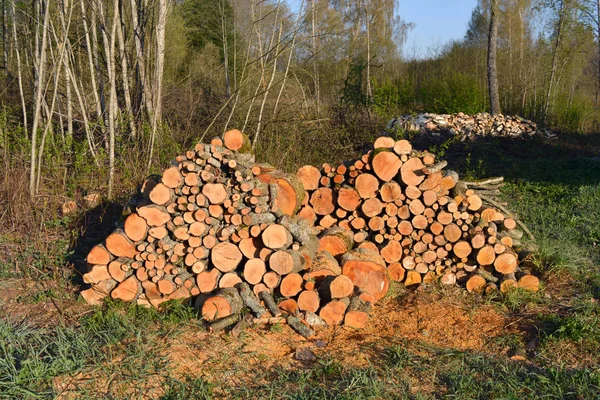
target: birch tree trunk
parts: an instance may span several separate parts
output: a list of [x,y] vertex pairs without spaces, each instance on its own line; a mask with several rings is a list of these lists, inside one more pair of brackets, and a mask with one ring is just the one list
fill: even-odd
[[490,23],[488,39],[488,63],[487,67],[488,71],[488,80],[490,103],[490,114],[495,115],[501,113],[498,89],[497,66],[496,60],[497,56],[498,26],[498,0],[491,0],[490,7],[491,12],[490,15]]
[[108,199],[112,198],[113,191],[115,160],[115,141],[117,113],[116,82],[115,54],[116,34],[118,19],[118,1],[113,1],[113,19],[111,28],[110,37],[107,31],[108,15],[104,16],[103,5],[99,1],[98,8],[100,14],[102,35],[105,52],[107,72],[109,83],[108,122],[109,136],[109,169],[108,192]]
[[[102,108],[96,79],[96,73],[98,69],[97,62],[97,49],[97,45],[92,45],[92,42],[90,38],[90,32],[87,12],[85,4],[88,0],[80,0],[81,11],[84,29],[84,33],[86,44],[90,74],[90,82],[94,101],[95,111],[99,120],[103,120],[103,106]],[[90,24],[95,26],[95,19],[93,16]]]
[[123,20],[121,11],[122,7],[122,0],[118,0],[119,19],[120,23],[119,27],[117,29],[117,36],[119,43],[119,56],[121,64],[123,95],[125,102],[125,117],[129,123],[130,135],[131,139],[136,137],[136,127],[132,108],[131,97],[128,78],[128,65],[123,31],[125,27]]
[[221,33],[223,46],[224,66],[225,79],[226,93],[227,98],[231,97],[231,91],[229,71],[228,56],[228,43],[227,38],[228,34],[227,23],[225,16],[225,4],[224,0],[222,0],[220,9],[221,13]]
[[546,124],[551,105],[551,100],[553,89],[555,79],[558,66],[558,51],[561,43],[562,37],[562,30],[564,21],[565,13],[565,0],[560,1],[559,17],[555,41],[554,46],[552,53],[552,64],[550,77],[548,87],[546,94],[543,117],[543,122]]
[[17,73],[19,90],[21,102],[22,111],[23,115],[23,127],[28,137],[28,124],[27,111],[24,92],[23,87],[21,58],[20,54],[19,43],[17,33],[17,23],[15,9],[15,0],[11,0],[11,16],[13,21],[12,26],[12,32],[15,49],[15,53],[17,62]]
[[143,33],[143,29],[139,22],[138,13],[138,5],[136,0],[130,0],[131,2],[132,22],[136,53],[136,59],[137,71],[139,78],[137,83],[140,90],[141,97],[140,104],[144,104],[148,117],[152,120],[154,112],[154,108],[152,103],[152,99],[146,71],[146,64],[143,40],[142,41]]
[[168,8],[167,0],[158,0],[158,20],[156,24],[156,59],[155,74],[154,97],[154,113],[152,121],[152,130],[150,142],[150,149],[147,168],[149,170],[152,162],[155,139],[156,138],[158,125],[162,119],[162,88],[164,65],[165,41],[165,32]]
[[319,114],[320,92],[319,76],[318,72],[317,53],[316,18],[316,11],[315,0],[311,0],[311,6],[312,4],[311,13],[312,42],[313,62],[313,76],[315,87],[315,98],[317,114]]
[[[34,85],[35,89],[34,110],[31,139],[31,158],[30,173],[29,189],[32,199],[36,194],[36,161],[37,139],[37,131],[39,123],[41,106],[42,104],[42,92],[44,73],[44,69],[46,61],[46,48],[49,13],[49,7],[42,0],[38,0],[41,2],[40,7],[44,14],[43,19],[41,46],[39,50],[39,56],[36,50],[36,55],[37,73],[35,77]],[[39,29],[36,29],[36,33],[39,33]]]
[[598,72],[597,79],[597,89],[595,102],[597,106],[598,105],[600,100],[600,0],[598,0],[597,3],[597,10],[596,8],[597,14],[597,28],[597,38],[598,64],[597,69],[598,67],[597,74]]

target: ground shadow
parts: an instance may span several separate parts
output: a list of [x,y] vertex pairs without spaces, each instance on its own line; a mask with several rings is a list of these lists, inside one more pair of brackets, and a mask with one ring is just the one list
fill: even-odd
[[105,201],[97,206],[86,211],[78,217],[74,224],[78,234],[70,249],[70,255],[67,260],[72,265],[73,271],[71,278],[72,283],[79,285],[83,285],[82,275],[86,272],[87,265],[86,261],[86,257],[90,250],[96,245],[102,242],[115,228],[116,224],[120,221],[123,210],[123,205],[116,202]]
[[525,139],[499,138],[485,137],[463,142],[456,140],[439,138],[437,139],[427,138],[417,135],[412,138],[413,146],[418,149],[426,149],[437,154],[449,162],[447,169],[456,170],[465,179],[501,176],[511,182],[520,182],[524,181],[562,184],[573,187],[600,183],[600,134],[584,135],[563,134],[551,139],[536,137]]

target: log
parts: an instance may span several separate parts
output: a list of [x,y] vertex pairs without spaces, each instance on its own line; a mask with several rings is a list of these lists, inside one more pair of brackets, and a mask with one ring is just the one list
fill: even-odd
[[270,256],[269,261],[269,265],[270,269],[280,275],[287,275],[287,274],[301,271],[304,267],[305,264],[300,256],[298,252],[289,250],[278,250]]
[[243,254],[236,245],[228,242],[221,242],[213,247],[210,254],[211,258],[211,261],[215,268],[222,272],[229,272],[235,270],[242,260],[243,258]]
[[208,321],[212,321],[235,314],[239,314],[242,310],[244,306],[242,299],[237,289],[233,288],[224,288],[219,290],[216,294],[206,299],[201,310],[201,314],[204,319]]
[[320,299],[317,291],[313,290],[304,290],[299,294],[297,302],[299,309],[303,311],[310,311],[316,313],[320,306]]
[[224,133],[222,141],[224,146],[228,149],[233,151],[237,151],[241,153],[251,153],[252,149],[251,141],[249,139],[247,135],[236,129],[232,129]]
[[166,169],[163,173],[161,180],[163,184],[169,188],[174,189],[178,188],[183,185],[183,178],[180,172],[178,167],[173,166]]
[[110,294],[113,299],[117,300],[121,300],[125,302],[129,302],[135,300],[141,292],[141,286],[139,281],[133,275],[121,282],[112,290]]
[[303,277],[297,273],[289,273],[283,277],[280,283],[279,288],[280,292],[283,297],[289,298],[295,296],[302,291]]
[[485,287],[487,283],[487,282],[482,276],[475,274],[474,274],[467,280],[466,285],[466,289],[470,292],[472,292],[481,293]]
[[261,305],[259,300],[250,288],[248,284],[243,282],[238,285],[240,297],[241,297],[244,304],[254,313],[256,317],[260,318],[266,313],[266,309]]
[[267,227],[263,232],[261,236],[262,240],[265,246],[273,250],[277,250],[284,249],[288,248],[293,242],[293,238],[291,234],[284,226],[277,224],[272,224]]
[[305,165],[298,170],[296,175],[302,184],[305,190],[309,191],[316,190],[319,186],[319,182],[321,177],[321,173],[318,169],[314,167],[309,165]]
[[310,198],[309,202],[312,207],[313,211],[318,215],[328,215],[333,213],[335,209],[333,192],[331,188],[321,187],[313,192]]
[[361,197],[357,191],[353,188],[343,187],[338,190],[337,196],[337,204],[343,209],[351,212],[357,209],[361,202]]
[[518,282],[517,286],[522,289],[530,291],[536,292],[539,290],[539,286],[540,282],[538,278],[533,275],[529,274],[526,274],[521,277],[518,281]]
[[226,317],[221,318],[216,320],[210,324],[209,323],[208,330],[210,332],[216,332],[227,328],[239,322],[241,317],[240,314],[233,314]]
[[208,183],[202,186],[202,193],[208,200],[212,204],[221,204],[227,199],[228,195],[227,191],[224,185],[220,183]]
[[507,275],[515,272],[517,267],[517,260],[515,255],[511,252],[507,252],[500,255],[495,259],[494,263],[494,267],[497,272]]
[[94,247],[93,247],[91,251],[87,254],[86,260],[88,264],[94,264],[107,265],[111,260],[113,258],[110,252],[106,249],[104,245],[100,244]]
[[344,275],[340,275],[333,277],[327,278],[320,286],[319,290],[323,298],[328,299],[338,299],[350,296],[354,291],[354,284],[352,280],[348,277]]
[[348,298],[343,298],[341,299],[333,300],[328,303],[322,307],[318,314],[328,325],[339,325],[343,322],[344,318],[345,312],[350,302]]
[[294,316],[290,315],[291,316],[288,316],[286,320],[289,326],[293,328],[296,332],[303,336],[303,337],[308,338],[314,335],[316,333],[306,325],[298,318]]
[[137,211],[138,214],[145,219],[148,225],[152,227],[165,225],[169,220],[170,222],[171,217],[165,208],[161,206],[153,205],[149,205],[139,208]]
[[137,251],[134,244],[121,229],[118,228],[106,238],[105,245],[106,249],[112,254],[117,257],[126,257],[133,258],[137,253]]
[[262,259],[258,258],[251,258],[245,263],[243,273],[244,279],[249,283],[253,285],[257,284],[261,282],[263,277],[266,272],[266,264]]
[[216,269],[212,269],[210,270],[204,271],[200,273],[196,276],[196,282],[199,289],[201,293],[209,293],[216,289],[219,281],[222,275],[220,271]]
[[343,275],[351,279],[354,285],[374,296],[376,302],[386,295],[389,288],[389,280],[384,262],[376,256],[376,254],[370,252],[360,253],[356,251],[352,251],[343,257],[342,270]]
[[391,280],[398,282],[400,282],[404,280],[406,274],[406,270],[404,268],[401,263],[396,262],[394,262],[389,264],[387,268],[388,274]]
[[354,244],[354,234],[349,230],[337,227],[333,227],[323,232],[320,236],[319,241],[318,252],[324,251],[328,251],[332,256],[336,257],[344,254],[351,250]]
[[377,194],[379,190],[379,181],[376,177],[372,175],[367,173],[363,173],[358,176],[355,181],[355,188],[361,198],[365,199],[374,198]]
[[379,152],[372,158],[371,163],[373,171],[379,179],[385,182],[388,182],[395,178],[402,165],[402,161],[400,159],[397,155],[390,151],[385,150]]
[[265,304],[269,311],[273,317],[277,317],[281,315],[281,311],[279,309],[276,303],[271,295],[268,291],[261,291],[258,296]]
[[139,242],[145,239],[148,233],[148,225],[145,219],[141,217],[136,213],[132,213],[126,218],[124,222],[124,226],[123,230],[129,239],[134,242]]
[[422,183],[425,178],[424,174],[420,173],[424,166],[420,159],[415,157],[416,158],[411,158],[402,165],[401,170],[401,178],[403,183],[407,185],[417,186]]

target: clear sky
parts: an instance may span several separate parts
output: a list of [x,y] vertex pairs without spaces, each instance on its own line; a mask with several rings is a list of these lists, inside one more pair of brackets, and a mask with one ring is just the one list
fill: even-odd
[[[404,47],[403,55],[408,58],[424,58],[434,56],[441,46],[453,40],[464,38],[472,11],[476,5],[478,0],[398,0],[399,4],[398,14],[407,22],[411,22],[415,24],[414,28],[408,33],[407,40]],[[287,0],[293,11],[297,11],[302,1],[298,0]]]
[[407,22],[412,22],[416,25],[408,34],[403,53],[405,57],[411,57],[421,58],[434,55],[439,47],[455,39],[460,39],[464,36],[473,8],[477,5],[477,0],[399,0],[399,15]]

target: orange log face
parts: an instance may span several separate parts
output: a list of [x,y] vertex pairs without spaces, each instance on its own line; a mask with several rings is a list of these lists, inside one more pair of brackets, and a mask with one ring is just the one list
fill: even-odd
[[420,159],[415,157],[410,159],[402,165],[401,170],[401,177],[403,182],[407,185],[417,186],[421,184],[425,178],[425,175],[419,175],[417,171],[421,171],[424,166]]
[[320,312],[319,311],[319,316],[329,325],[339,325],[342,323],[347,306],[343,301],[334,300],[323,306]]
[[319,296],[317,292],[313,290],[306,290],[302,291],[298,297],[298,305],[300,310],[305,311],[310,311],[316,313],[320,305],[320,301]]
[[310,199],[310,203],[314,211],[318,215],[328,215],[334,212],[335,209],[333,191],[329,188],[319,188],[313,192]]
[[356,190],[352,188],[341,188],[338,193],[337,200],[338,205],[343,209],[347,211],[352,211],[356,210],[362,200],[360,196]]
[[134,275],[121,282],[111,293],[111,298],[121,300],[126,302],[133,301],[137,297],[139,288],[139,283]]
[[377,195],[379,188],[379,181],[376,177],[372,175],[367,173],[363,173],[356,178],[355,183],[355,187],[361,198],[366,199],[373,198]]
[[388,182],[395,178],[402,165],[402,162],[398,156],[392,152],[388,151],[384,151],[373,156],[372,163],[373,170],[378,178],[385,182]]
[[247,145],[247,140],[244,134],[240,131],[236,129],[226,131],[223,137],[223,145],[230,150],[235,151],[240,150],[246,143]]
[[507,252],[498,256],[494,262],[494,266],[497,272],[504,274],[509,274],[515,272],[517,267],[517,260],[515,256],[511,253]]
[[107,265],[110,261],[112,257],[110,253],[106,249],[104,246],[98,245],[93,248],[88,254],[86,260],[90,264],[94,264]]
[[219,271],[224,272],[229,272],[235,270],[241,261],[243,257],[241,252],[238,247],[231,243],[227,242],[221,242],[213,247],[211,250],[211,262]]
[[302,167],[298,170],[297,175],[305,190],[310,191],[315,190],[318,188],[321,175],[320,171],[313,166],[307,165]]
[[162,183],[168,187],[174,189],[180,187],[183,183],[183,178],[179,171],[178,167],[172,166],[174,167],[167,168],[163,173],[162,179]]
[[148,226],[145,219],[141,217],[136,213],[131,213],[126,219],[124,223],[124,231],[127,236],[134,242],[138,242],[146,238],[148,231]]
[[106,248],[114,255],[118,257],[127,257],[132,258],[138,253],[134,245],[126,236],[122,231],[118,230],[113,233],[107,237],[106,242]]
[[387,293],[389,288],[389,277],[388,279],[386,268],[376,263],[368,261],[360,261],[352,260],[344,263],[342,270],[342,273],[351,279],[354,285],[374,296],[375,301],[377,301],[384,297]]

